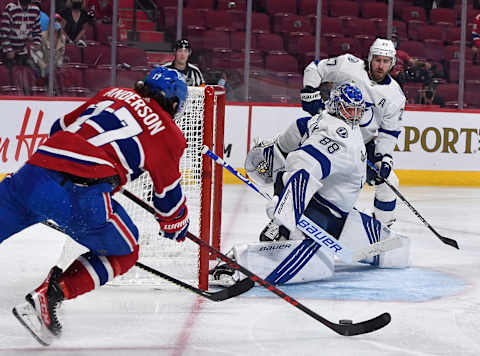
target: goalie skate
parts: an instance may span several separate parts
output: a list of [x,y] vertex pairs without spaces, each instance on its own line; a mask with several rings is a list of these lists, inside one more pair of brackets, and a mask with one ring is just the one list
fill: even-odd
[[58,283],[58,279],[62,273],[61,268],[54,267],[47,278],[40,287],[33,292],[28,294],[25,298],[26,302],[15,306],[12,311],[14,315],[20,322],[32,335],[39,343],[45,346],[49,346],[52,342],[54,338],[60,336],[62,327],[58,319],[56,314],[58,306],[64,300],[64,295],[62,290]]

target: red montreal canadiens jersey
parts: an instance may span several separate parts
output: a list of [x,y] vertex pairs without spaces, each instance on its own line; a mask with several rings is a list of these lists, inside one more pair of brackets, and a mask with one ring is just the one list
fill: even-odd
[[145,171],[149,172],[153,182],[155,191],[154,204],[159,215],[167,217],[178,212],[185,200],[180,184],[181,175],[179,169],[179,162],[186,146],[185,137],[169,115],[152,99],[142,97],[132,89],[114,87],[105,89],[75,110],[56,121],[52,127],[50,137],[37,151],[27,163],[85,178],[101,178],[119,175],[123,184],[136,178]]

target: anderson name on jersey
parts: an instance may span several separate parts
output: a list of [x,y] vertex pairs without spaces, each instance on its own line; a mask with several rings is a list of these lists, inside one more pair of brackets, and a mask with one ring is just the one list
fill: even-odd
[[337,57],[326,59],[320,61],[316,60],[310,63],[306,68],[304,72],[303,85],[315,88],[319,87],[321,83],[330,82],[336,86],[346,81],[354,81],[361,91],[367,104],[367,109],[360,123],[360,126],[365,144],[376,136],[376,153],[387,154],[391,154],[395,146],[398,137],[400,133],[400,121],[404,108],[406,99],[398,83],[388,74],[382,82],[377,83],[369,78],[364,61],[350,54],[346,54]]
[[279,137],[278,146],[284,152],[289,152],[285,163],[286,172],[283,176],[283,181],[287,182],[291,175],[301,169],[305,169],[316,179],[321,182],[322,186],[313,197],[332,211],[337,217],[345,217],[352,209],[365,182],[366,160],[366,150],[359,128],[352,129],[352,127],[343,121],[323,111],[319,115],[297,119],[284,134]]
[[181,174],[179,170],[179,162],[187,143],[181,131],[171,118],[154,99],[143,98],[132,89],[114,87],[105,89],[70,113],[59,119],[53,124],[49,138],[27,162],[31,164],[85,178],[104,178],[118,175],[122,185],[137,178],[145,171],[148,171],[153,182],[155,193],[153,201],[158,214],[165,217],[173,216],[183,205],[185,198],[180,185]]

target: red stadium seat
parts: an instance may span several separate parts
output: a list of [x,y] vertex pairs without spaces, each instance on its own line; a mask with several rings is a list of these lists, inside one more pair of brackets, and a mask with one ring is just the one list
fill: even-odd
[[323,17],[321,23],[321,33],[323,36],[333,34],[339,36],[343,36],[343,24],[341,20],[342,19],[330,17]]
[[258,13],[254,12],[253,14],[252,12],[252,32],[263,33],[269,33],[270,31],[270,17],[267,15],[263,13]]
[[[196,8],[184,8],[182,14],[183,23],[183,27],[186,28],[189,26],[196,26],[204,28],[208,27],[207,26],[205,16],[206,11]],[[176,28],[176,12],[174,16],[175,20],[175,24],[174,28]],[[166,17],[165,20],[166,22]]]
[[454,9],[444,8],[435,8],[430,10],[430,22],[432,25],[455,26],[456,26],[456,22],[457,20],[456,16],[456,12]]
[[[301,15],[315,15],[316,13],[317,4],[317,0],[298,0],[298,13]],[[327,15],[328,17],[328,2],[326,1],[322,1],[322,15],[324,15],[325,16],[321,19],[323,20]]]
[[405,51],[410,57],[419,58],[425,58],[425,45],[423,42],[415,41],[401,41],[399,45],[399,49]]
[[354,37],[358,35],[367,35],[375,38],[377,33],[376,26],[374,22],[367,19],[359,18],[352,18],[352,19],[344,22],[344,32],[345,36],[350,37]]
[[363,51],[360,44],[358,40],[353,38],[338,37],[333,41],[328,41],[326,46],[329,57],[338,56],[347,53],[353,54],[353,55],[361,58]]
[[126,63],[133,67],[136,66],[147,66],[147,60],[145,51],[139,48],[133,47],[117,47],[117,63]]
[[[448,72],[448,81],[451,83],[458,83],[459,79],[459,70],[460,64],[458,59],[450,59],[452,60],[448,60],[447,64]],[[470,60],[466,60],[465,66],[471,65],[472,62]]]
[[461,34],[461,28],[459,27],[448,27],[446,31],[446,38],[445,38],[447,45],[458,45],[460,44]]
[[[239,51],[244,49],[245,47],[246,32],[231,32],[230,35],[230,49]],[[256,40],[256,35],[252,34],[250,42],[250,48],[255,48]]]
[[479,108],[480,106],[480,92],[478,89],[480,82],[475,80],[473,81],[466,81],[465,86],[464,97],[464,101],[470,109],[471,108]]
[[111,64],[111,46],[98,45],[100,46],[88,46],[83,49],[84,57],[84,61],[87,65],[92,66],[102,65],[107,64]]
[[6,86],[11,85],[10,77],[8,69],[5,65],[0,65],[0,86]]
[[295,0],[280,0],[282,1],[274,0],[265,0],[265,7],[266,13],[270,14],[271,15],[279,13],[287,13],[296,14],[297,12],[297,1]]
[[234,0],[236,1],[228,0],[217,0],[217,9],[220,10],[239,10],[244,11],[246,10],[246,6],[247,0]]
[[84,77],[83,73],[84,69],[78,67],[65,65],[62,67],[57,69],[56,73],[57,81],[60,91],[63,94],[68,93],[69,89],[74,88],[84,88],[85,86],[84,81]]
[[224,48],[226,49],[230,48],[230,40],[229,33],[225,31],[207,30],[204,32],[203,45],[203,49],[213,49]]
[[[407,33],[407,26],[405,22],[397,20],[393,20],[392,27],[392,32],[397,34],[401,40],[405,40],[408,38]],[[387,21],[383,21],[385,22],[376,22],[377,36],[377,37],[386,38],[387,34]]]
[[284,52],[283,39],[280,35],[271,33],[264,33],[262,34],[257,34],[256,36],[255,45],[254,49],[265,52],[276,51]]
[[187,0],[186,4],[186,8],[199,9],[207,9],[209,10],[214,8],[214,5],[215,1],[213,0]]
[[116,72],[117,76],[117,86],[122,87],[129,88],[133,88],[136,81],[141,80],[145,77],[145,73],[141,71],[123,70],[119,70]]
[[310,33],[314,33],[314,27],[312,23],[309,19],[304,16],[297,15],[291,14],[283,13],[274,15],[273,28],[273,32],[278,33],[303,32]]
[[422,25],[418,34],[417,39],[421,41],[424,41],[428,39],[433,39],[438,40],[442,42],[445,41],[446,37],[446,30],[443,26],[429,25]]
[[401,14],[401,19],[406,22],[413,21],[411,20],[418,21],[423,22],[423,23],[427,21],[425,10],[423,7],[415,6],[405,6],[407,7],[403,7]]
[[111,83],[111,77],[110,79],[111,74],[109,69],[88,68],[85,70],[84,77],[86,86],[93,92],[95,92],[106,87],[109,87]]
[[297,60],[293,56],[286,54],[267,54],[265,58],[265,70],[270,71],[277,73],[298,73],[298,65]]
[[471,80],[475,81],[480,82],[480,65],[474,65],[470,63],[465,65],[465,79],[467,80]]
[[220,10],[214,11],[212,10],[205,13],[206,26],[211,29],[220,30],[228,30],[232,31],[236,28],[233,27],[234,17],[234,13],[224,10]]
[[[452,45],[448,46],[445,46],[445,60],[460,59],[460,46]],[[472,48],[466,46],[465,51],[465,59],[471,61],[472,59]]]
[[65,48],[65,56],[64,58],[65,62],[70,63],[82,63],[83,61],[82,52],[82,48],[79,47],[74,45],[66,45]]
[[417,83],[410,82],[403,84],[402,88],[407,100],[408,105],[409,104],[414,104],[417,95],[422,86],[422,83]]
[[109,45],[111,43],[112,31],[112,24],[106,24],[99,21],[98,20],[96,24],[97,32],[97,41],[101,44]]
[[370,19],[387,19],[388,15],[388,6],[386,3],[372,2],[365,2],[361,4],[360,9],[361,15],[363,18]]
[[288,52],[292,54],[303,54],[307,52],[313,52],[315,49],[315,36],[310,34],[302,33],[294,34],[289,36],[286,43]]
[[[250,65],[251,69],[253,69],[257,68],[263,70],[265,66],[264,63],[264,58],[261,52],[256,51],[252,50],[251,52],[250,50]],[[232,64],[234,68],[242,68],[244,67],[245,59],[245,52],[243,51],[233,51],[230,56]]]
[[424,56],[428,61],[441,62],[444,60],[445,56],[444,46],[442,41],[438,40],[431,39],[427,39],[424,43],[425,43],[425,52]]
[[341,0],[337,0],[330,3],[329,10],[330,16],[335,17],[348,18],[355,17],[359,17],[359,5],[355,2]]
[[437,89],[437,91],[442,98],[443,98],[445,102],[453,101],[457,101],[458,99],[458,84],[450,83],[447,83],[443,84],[438,84]]

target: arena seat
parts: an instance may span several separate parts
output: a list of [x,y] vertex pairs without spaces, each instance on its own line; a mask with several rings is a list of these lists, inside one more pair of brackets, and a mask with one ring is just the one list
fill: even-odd
[[118,64],[122,63],[126,63],[133,67],[134,66],[147,66],[147,59],[145,51],[139,48],[133,47],[129,47],[121,46],[117,48],[117,62]]
[[386,3],[372,2],[365,2],[360,5],[360,9],[361,17],[368,19],[387,19],[388,15],[388,6]]
[[295,57],[288,54],[267,54],[265,58],[265,70],[280,73],[298,73],[298,63]]
[[339,0],[329,3],[329,12],[331,17],[349,18],[354,17],[359,17],[360,13],[358,3],[350,1]]
[[256,35],[255,46],[251,48],[261,51],[266,52],[275,51],[284,52],[283,38],[280,35],[272,33],[262,33]]
[[456,12],[454,9],[444,8],[434,8],[430,10],[430,23],[433,25],[452,26],[456,26],[457,19],[456,16]]

